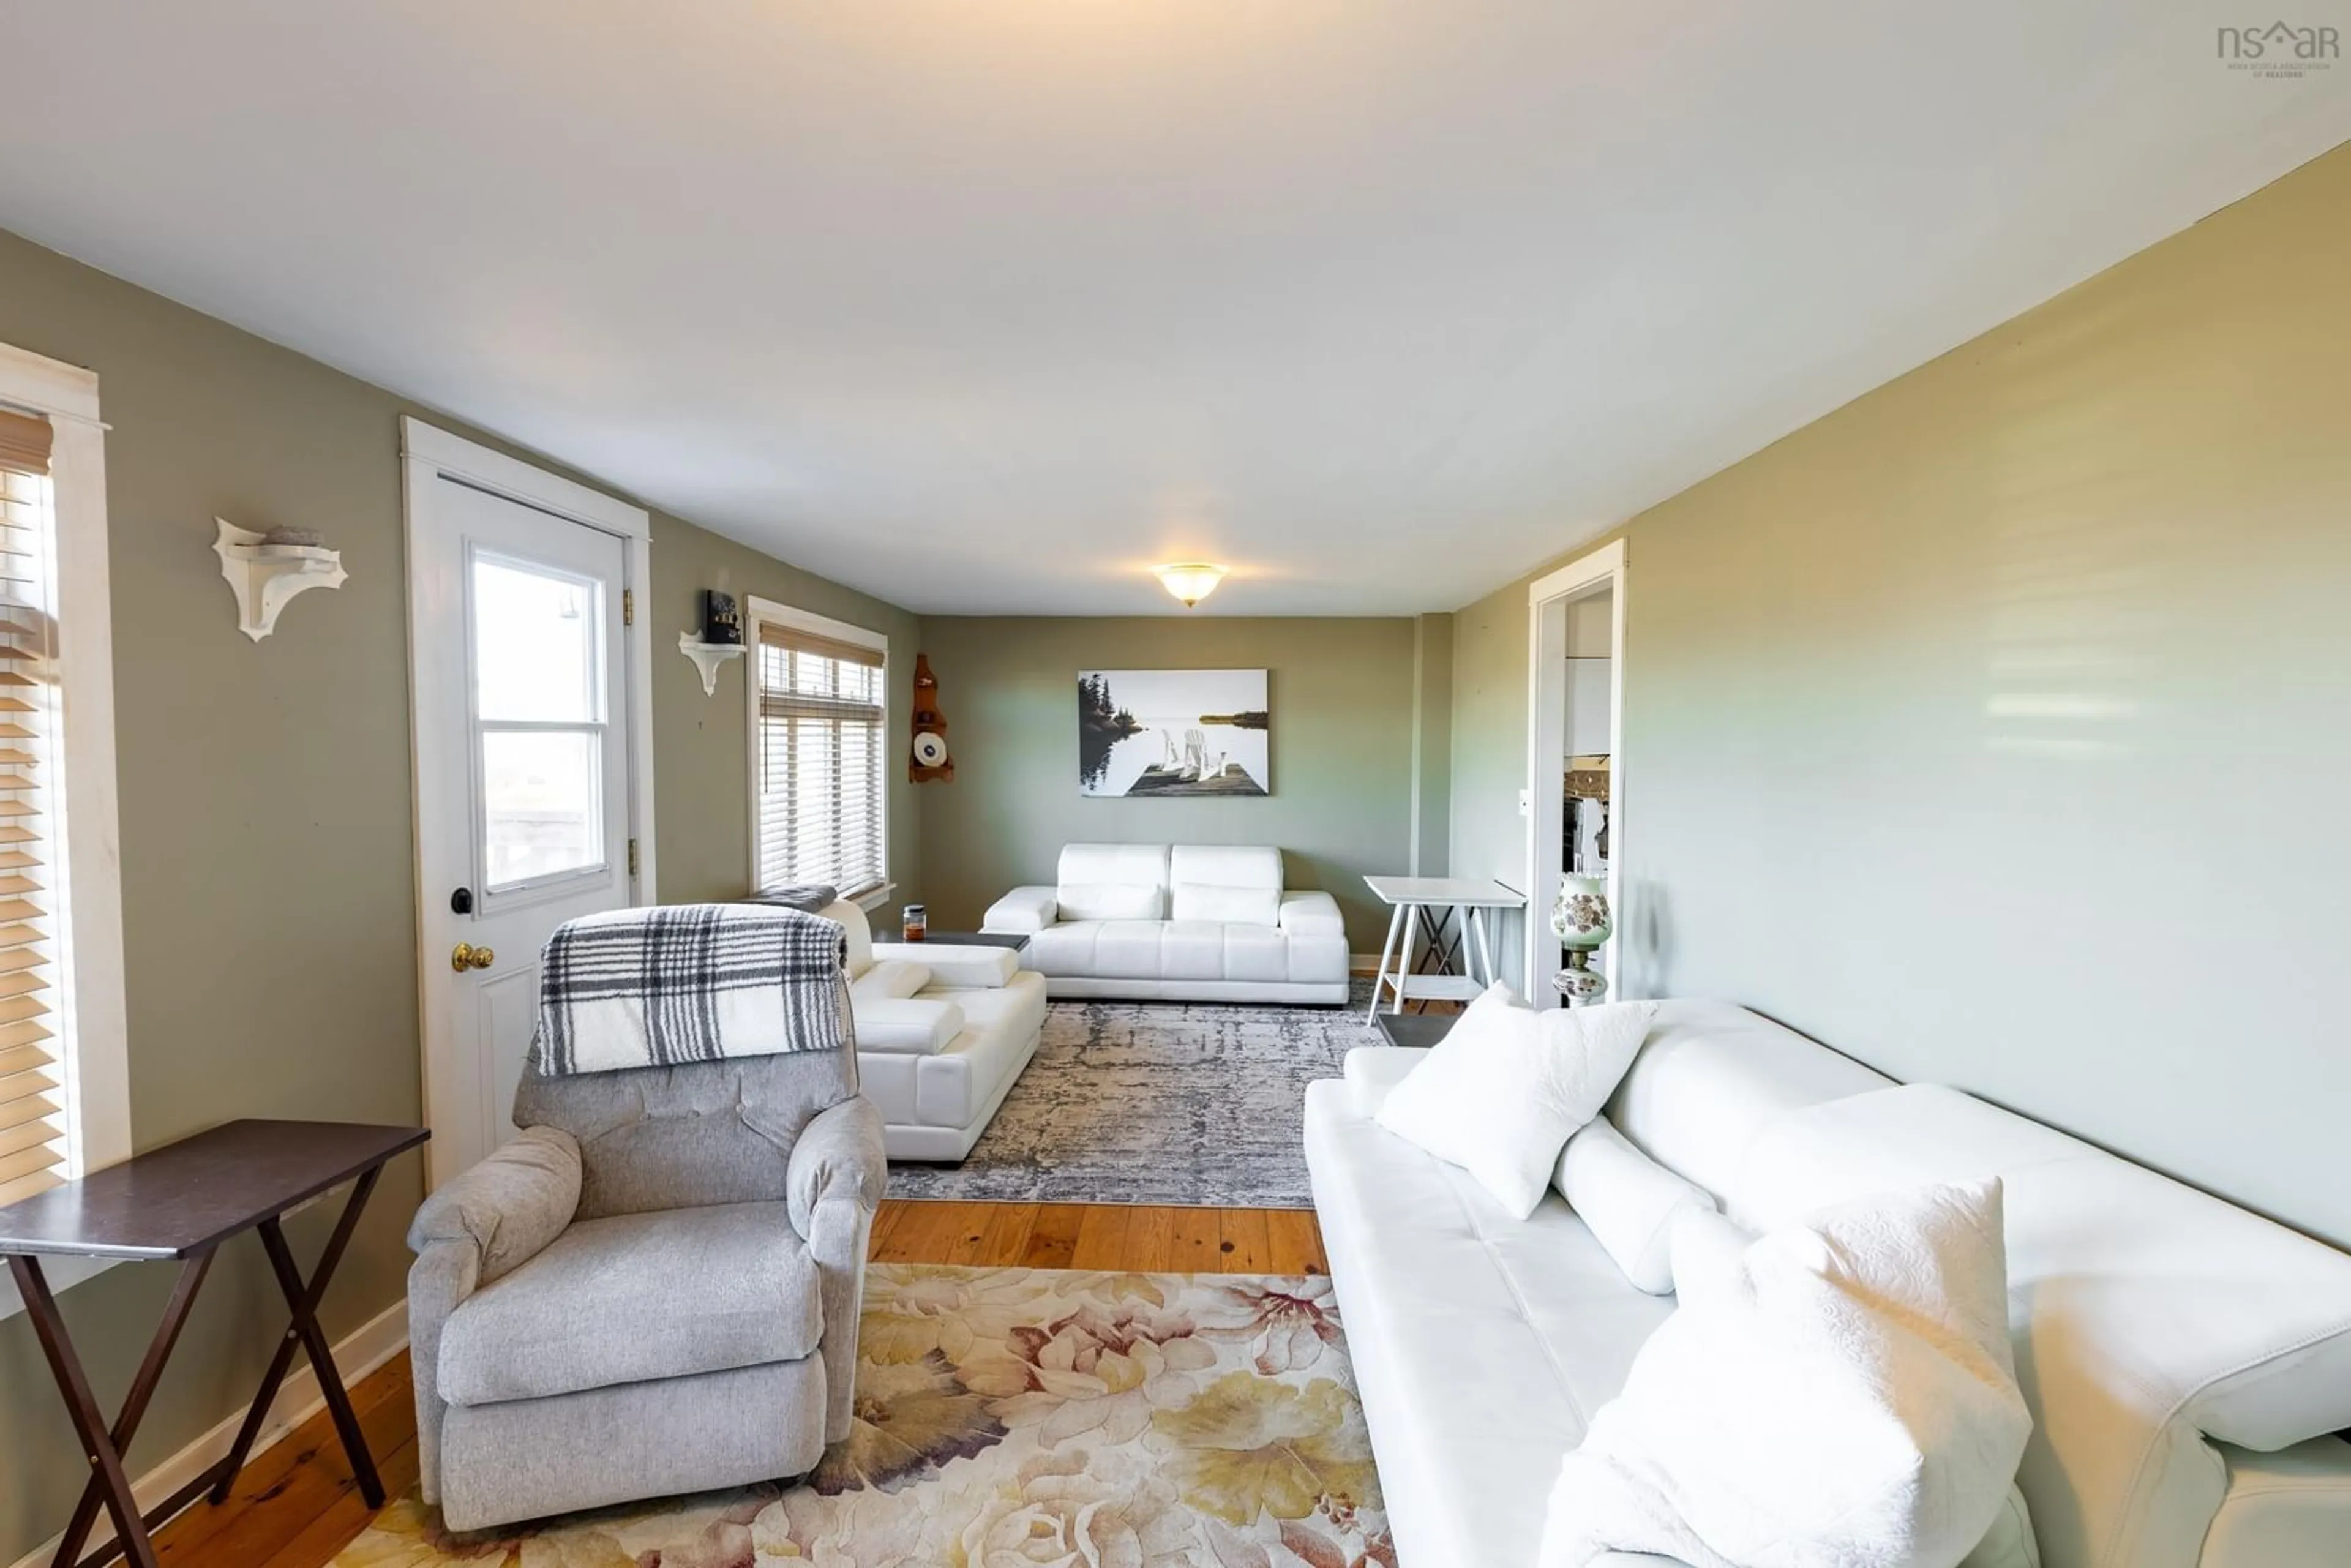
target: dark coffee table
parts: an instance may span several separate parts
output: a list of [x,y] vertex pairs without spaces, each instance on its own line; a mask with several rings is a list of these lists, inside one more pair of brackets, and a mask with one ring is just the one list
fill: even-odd
[[1396,1013],[1382,1010],[1375,1014],[1374,1023],[1389,1045],[1408,1048],[1432,1047],[1447,1035],[1460,1015],[1457,1013]]
[[1017,952],[1024,950],[1031,941],[1030,934],[1021,933],[985,932],[972,933],[933,930],[927,933],[923,942],[913,946],[972,946],[1003,947]]

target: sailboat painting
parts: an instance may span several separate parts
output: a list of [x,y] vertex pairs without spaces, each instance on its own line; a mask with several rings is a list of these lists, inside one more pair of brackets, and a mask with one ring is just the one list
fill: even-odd
[[1262,797],[1270,794],[1270,724],[1267,670],[1086,671],[1078,676],[1079,762],[1081,794],[1098,797]]

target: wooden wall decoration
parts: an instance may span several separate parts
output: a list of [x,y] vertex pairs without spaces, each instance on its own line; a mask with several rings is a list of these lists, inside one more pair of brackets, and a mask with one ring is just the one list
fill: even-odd
[[916,654],[913,712],[913,739],[909,772],[911,781],[952,781],[956,773],[946,738],[947,722],[937,706],[938,685],[924,653]]

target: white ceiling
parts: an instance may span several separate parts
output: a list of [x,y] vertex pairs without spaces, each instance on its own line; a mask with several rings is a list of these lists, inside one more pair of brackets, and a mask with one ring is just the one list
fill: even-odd
[[1173,557],[1228,559],[1237,573],[1201,614],[1397,612],[1453,608],[1844,402],[2266,183],[2351,135],[2351,61],[2303,82],[2256,79],[2219,64],[2206,0],[1972,0],[1966,5],[1668,0],[702,0],[663,5],[590,0],[11,0],[0,9],[0,225],[554,455],[656,505],[922,612],[1177,612],[1144,569]]

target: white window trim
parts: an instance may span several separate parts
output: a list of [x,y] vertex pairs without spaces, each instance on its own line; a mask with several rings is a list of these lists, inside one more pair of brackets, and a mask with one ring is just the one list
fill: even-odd
[[[894,723],[889,638],[885,633],[755,596],[746,596],[743,607],[746,622],[746,772],[749,854],[748,878],[753,893],[758,891],[761,854],[759,822],[760,727],[760,683],[758,657],[760,625],[771,622],[877,651],[883,655],[884,757]],[[883,883],[852,900],[868,912],[879,908],[894,894],[896,884],[890,878],[891,851],[888,774],[886,761],[883,767],[881,818]]]
[[[122,929],[104,444],[96,373],[0,344],[0,402],[44,415],[51,423],[58,572],[60,699],[64,714],[66,850],[72,956],[68,981],[73,1030],[68,1068],[69,1176],[78,1176],[120,1162],[131,1153]],[[54,1287],[61,1289],[102,1271],[110,1263],[57,1258],[46,1270]],[[0,1319],[22,1310],[13,1281],[0,1281]]]

